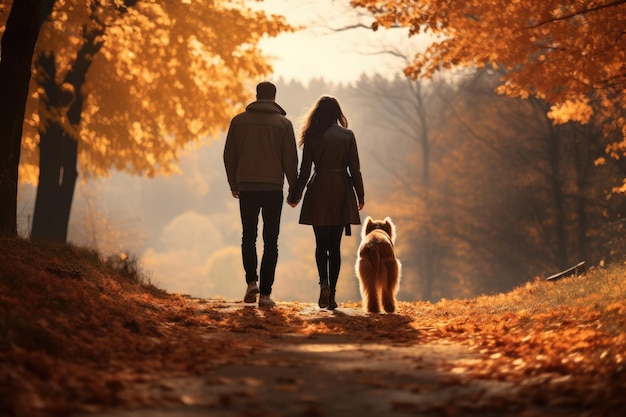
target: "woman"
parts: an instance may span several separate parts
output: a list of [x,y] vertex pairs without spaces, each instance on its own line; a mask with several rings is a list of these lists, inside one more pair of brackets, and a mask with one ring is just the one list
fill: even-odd
[[[336,287],[341,264],[340,246],[343,230],[350,236],[350,224],[360,224],[359,212],[364,206],[364,189],[355,137],[352,131],[347,129],[348,123],[336,99],[328,96],[322,96],[311,110],[305,122],[299,142],[303,152],[299,175],[296,185],[289,195],[287,201],[290,206],[295,207],[299,202],[306,186],[299,223],[313,226],[316,242],[315,257],[319,275],[320,293],[318,303],[319,307],[334,310],[337,306],[335,299]],[[309,182],[312,165],[316,168]]]

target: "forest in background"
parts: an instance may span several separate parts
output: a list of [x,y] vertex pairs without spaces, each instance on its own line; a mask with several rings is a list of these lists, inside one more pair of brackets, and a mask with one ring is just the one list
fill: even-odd
[[[583,260],[589,265],[611,262],[611,240],[624,234],[625,195],[612,192],[626,174],[625,161],[612,159],[596,166],[609,140],[591,125],[570,124],[555,125],[546,117],[547,104],[537,99],[512,99],[494,93],[500,74],[488,70],[415,83],[404,78],[364,77],[351,85],[337,85],[318,79],[306,84],[291,80],[274,80],[278,86],[277,102],[285,108],[298,134],[307,110],[322,93],[337,96],[357,137],[366,190],[366,205],[361,217],[392,217],[398,229],[397,250],[404,267],[399,299],[409,301],[464,297],[507,291],[538,276],[545,277]],[[115,172],[110,179],[88,181],[79,187],[70,223],[69,240],[108,253],[123,253],[138,257],[152,275],[152,280],[165,289],[201,297],[240,298],[244,279],[240,259],[240,228],[237,203],[229,194],[222,163],[223,135],[215,143],[187,150],[181,161],[182,174],[148,180]],[[284,205],[275,293],[279,299],[307,301],[315,297],[317,278],[314,261],[314,239],[310,227],[297,224],[299,210]],[[353,236],[343,238],[339,292],[343,300],[358,300],[358,288],[353,268],[360,231],[353,227]],[[28,186],[22,188],[19,213],[21,233],[27,236],[34,195]]]

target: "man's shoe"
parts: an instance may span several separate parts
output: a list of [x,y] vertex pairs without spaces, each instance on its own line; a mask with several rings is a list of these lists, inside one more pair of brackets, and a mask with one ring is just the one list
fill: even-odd
[[259,307],[272,307],[276,305],[276,303],[271,299],[269,295],[265,295],[261,294],[259,297],[259,301],[258,303]]
[[249,283],[243,300],[246,303],[255,303],[256,301],[256,296],[259,292],[259,289],[256,281]]
[[320,291],[320,295],[318,300],[318,304],[320,308],[327,308],[329,305],[329,301],[330,289],[327,285],[322,285]]

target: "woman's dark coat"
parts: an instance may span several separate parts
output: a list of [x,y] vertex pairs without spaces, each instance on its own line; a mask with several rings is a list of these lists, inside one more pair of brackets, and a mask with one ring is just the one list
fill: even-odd
[[[338,225],[361,224],[357,202],[364,203],[364,189],[355,137],[352,131],[336,124],[328,128],[322,137],[316,137],[304,145],[300,171],[296,185],[288,198],[288,202],[293,203],[300,201],[303,191],[307,188],[303,200],[299,223],[311,225]],[[309,182],[312,166],[315,165],[315,170]]]

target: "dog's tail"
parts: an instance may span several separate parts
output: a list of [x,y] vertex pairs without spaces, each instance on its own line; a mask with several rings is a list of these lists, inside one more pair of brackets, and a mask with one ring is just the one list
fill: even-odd
[[377,276],[380,270],[381,258],[379,248],[379,247],[375,245],[370,248],[370,258],[375,270],[376,274]]

